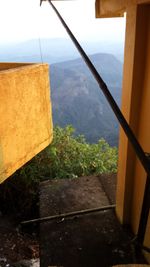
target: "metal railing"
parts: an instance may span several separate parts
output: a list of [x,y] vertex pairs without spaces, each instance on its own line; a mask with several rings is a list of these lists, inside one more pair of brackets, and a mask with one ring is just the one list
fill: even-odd
[[[117,118],[125,133],[132,145],[136,154],[140,161],[147,174],[147,176],[144,195],[141,214],[140,219],[139,227],[136,240],[139,244],[143,244],[144,239],[145,235],[148,218],[150,206],[150,162],[149,158],[143,150],[128,123],[125,118],[116,102],[112,96],[106,84],[103,80],[91,61],[73,34],[60,14],[56,8],[52,3],[50,0],[48,0],[49,3],[57,15],[66,30],[85,62],[88,67],[92,73],[102,91],[110,105]],[[148,251],[150,251],[150,249],[148,248],[144,248]]]

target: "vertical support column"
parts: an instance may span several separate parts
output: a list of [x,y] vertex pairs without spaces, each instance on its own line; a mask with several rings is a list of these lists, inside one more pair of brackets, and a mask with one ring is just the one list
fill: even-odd
[[[138,116],[138,130],[137,135],[140,142],[144,150],[149,153],[150,151],[150,4],[148,5],[144,5],[140,6],[139,10],[140,14],[140,18],[138,24],[139,31],[141,34],[140,38],[143,45],[143,47],[140,51],[144,59],[144,63],[141,61],[141,65],[144,70],[142,85],[141,89],[142,93],[140,101]],[[134,184],[132,196],[132,202],[131,223],[134,233],[139,233],[139,221],[142,225],[142,221],[140,222],[142,203],[144,195],[145,189],[145,185],[146,183],[147,199],[145,195],[146,205],[145,210],[142,214],[142,220],[145,220],[145,226],[147,226],[145,237],[144,239],[144,245],[150,248],[150,211],[149,213],[149,217],[148,221],[144,219],[146,212],[146,208],[148,214],[148,205],[150,205],[150,192],[148,192],[148,186],[149,182],[146,180],[147,174],[146,174],[138,160],[135,161]],[[150,254],[147,252],[147,259],[150,263]],[[138,238],[143,240],[141,237],[142,231]],[[141,229],[145,227],[141,226]],[[144,236],[144,230],[143,232],[143,238]]]
[[[130,202],[131,198],[132,186],[134,154],[131,146],[123,130],[120,127],[119,146],[118,174],[117,188],[116,205],[117,203],[116,210],[117,214],[121,223],[125,223],[129,222],[130,218]],[[133,7],[127,10],[126,27],[126,38],[125,42],[124,63],[123,80],[122,103],[122,111],[127,120],[131,127],[131,114],[132,92],[133,83],[134,61],[136,31],[137,7],[133,5]],[[126,191],[128,187],[128,192]]]
[[[141,54],[142,59],[139,63],[144,73],[141,73],[141,77],[143,75],[142,83],[141,88],[141,95],[140,102],[138,110],[138,128],[137,135],[138,139],[142,146],[145,152],[149,153],[150,149],[150,118],[149,120],[150,107],[149,103],[150,103],[150,75],[150,5],[143,5],[139,7],[139,14],[138,25],[139,39],[138,41],[142,43],[143,47],[142,46],[138,54]],[[135,163],[134,180],[134,186],[132,196],[133,194],[132,201],[132,214],[131,219],[134,232],[138,232],[137,231],[139,224],[143,197],[144,193],[145,185],[147,174],[146,174],[138,160],[136,159]]]
[[[122,111],[135,134],[138,138],[138,131],[140,108],[140,104],[142,96],[142,92],[145,69],[145,60],[146,38],[146,33],[147,31],[145,15],[146,8],[142,5],[139,6],[135,4],[135,5],[128,6],[127,11],[126,34],[125,50],[124,71],[123,81],[122,104]],[[120,131],[119,153],[118,172],[117,197],[117,206],[116,210],[119,220],[123,223],[131,223],[132,200],[134,184],[134,177],[136,156],[129,141],[127,139],[122,129]]]

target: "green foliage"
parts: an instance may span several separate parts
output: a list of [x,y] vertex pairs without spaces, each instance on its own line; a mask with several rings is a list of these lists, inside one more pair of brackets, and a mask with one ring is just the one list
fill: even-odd
[[117,172],[117,149],[109,146],[104,139],[100,139],[97,144],[87,144],[83,136],[75,137],[74,132],[75,131],[70,125],[65,128],[61,128],[57,126],[54,130],[54,136],[52,144],[40,153],[24,166],[12,175],[11,179],[6,180],[0,187],[1,192],[0,197],[1,208],[3,212],[12,212],[18,217],[27,218],[34,215],[37,216],[38,206],[38,185],[40,181],[58,178],[76,178],[81,176],[104,173]]
[[87,144],[83,136],[75,137],[73,127],[69,125],[65,128],[55,127],[54,132],[54,138],[52,144],[39,154],[24,167],[20,171],[21,176],[26,179],[28,183],[35,182],[40,180],[58,178],[72,178],[87,175],[104,173],[117,172],[117,149],[109,146],[104,139],[100,139],[97,144]]

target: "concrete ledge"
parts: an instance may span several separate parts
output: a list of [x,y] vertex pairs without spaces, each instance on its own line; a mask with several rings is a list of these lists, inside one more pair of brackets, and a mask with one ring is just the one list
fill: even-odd
[[32,158],[43,149],[51,143],[52,139],[52,118],[50,97],[49,74],[49,68],[47,64],[35,64],[13,63],[1,63],[0,66],[0,139],[0,184],[5,180],[19,168]]

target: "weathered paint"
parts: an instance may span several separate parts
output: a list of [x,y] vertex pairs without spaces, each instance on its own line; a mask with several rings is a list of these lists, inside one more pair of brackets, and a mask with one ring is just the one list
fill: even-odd
[[[107,16],[105,17],[116,16],[119,11],[123,12],[127,11],[125,49],[123,79],[122,102],[122,111],[132,129],[144,150],[146,152],[150,153],[150,122],[149,118],[150,108],[150,60],[150,1],[144,0],[96,0],[98,9],[97,13],[100,17]],[[130,143],[125,135],[123,130],[120,128],[119,149],[118,176],[116,204],[116,212],[121,223],[129,223],[132,227],[134,233],[136,234],[138,230],[142,204],[146,178],[146,174],[135,154]],[[145,246],[150,247],[150,214],[149,216],[144,243]],[[147,252],[147,258],[150,263],[150,256]]]
[[23,165],[48,145],[52,140],[52,120],[50,96],[49,75],[49,69],[47,64],[30,64],[8,63],[0,63],[0,184],[19,168]]

